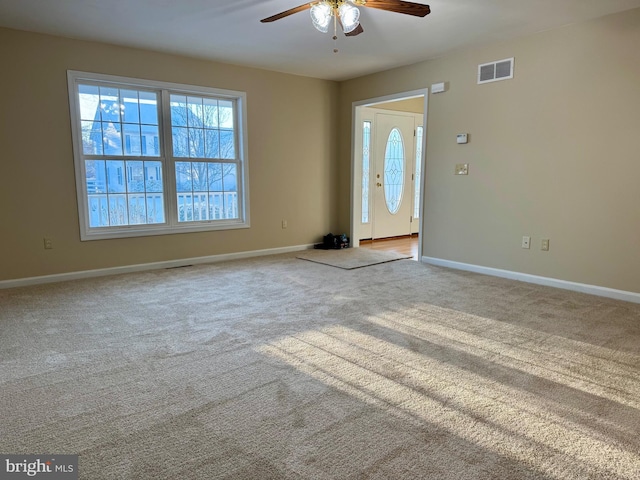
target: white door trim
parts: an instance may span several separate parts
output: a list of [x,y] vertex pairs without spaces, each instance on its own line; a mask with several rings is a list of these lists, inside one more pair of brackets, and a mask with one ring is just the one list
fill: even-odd
[[422,173],[421,184],[420,216],[419,221],[419,232],[418,259],[422,259],[422,245],[424,241],[423,235],[424,215],[424,201],[426,174],[426,151],[428,99],[428,88],[414,90],[404,92],[352,102],[351,152],[350,213],[350,231],[351,247],[359,247],[359,240],[357,236],[355,204],[356,204],[356,196],[361,194],[360,186],[356,184],[355,176],[356,162],[355,156],[356,146],[356,112],[358,107],[368,106],[373,108],[377,104],[417,97],[423,97],[424,101],[423,112],[423,150],[421,169]]

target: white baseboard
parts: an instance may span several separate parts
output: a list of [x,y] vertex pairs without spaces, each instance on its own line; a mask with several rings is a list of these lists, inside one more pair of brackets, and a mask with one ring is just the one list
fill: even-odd
[[115,267],[32,277],[0,281],[0,289],[4,289],[32,285],[65,281],[144,271],[177,267],[199,264],[214,263],[232,260],[300,251],[313,248],[313,244],[302,245],[232,253],[190,258]]
[[552,278],[511,271],[469,264],[436,258],[423,256],[421,262],[433,265],[468,271],[483,274],[526,282],[590,294],[620,300],[636,303],[640,303],[640,293],[619,290],[598,286],[573,282]]

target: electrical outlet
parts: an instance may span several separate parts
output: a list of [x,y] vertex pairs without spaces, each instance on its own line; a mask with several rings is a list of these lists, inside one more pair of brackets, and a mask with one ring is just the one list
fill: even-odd
[[44,249],[53,249],[52,240],[52,239],[48,237],[44,237],[43,240],[44,245]]
[[530,236],[523,236],[522,239],[522,248],[525,249],[529,249],[530,247]]
[[288,224],[287,220],[282,220],[282,229],[286,229],[288,228]]
[[549,251],[549,239],[542,239],[541,242],[541,250],[544,251]]

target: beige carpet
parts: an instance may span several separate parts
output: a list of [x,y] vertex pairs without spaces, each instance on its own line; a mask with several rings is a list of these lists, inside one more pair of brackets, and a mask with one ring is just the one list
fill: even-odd
[[411,259],[412,255],[403,255],[398,253],[385,251],[379,251],[363,248],[349,248],[337,250],[323,250],[319,249],[306,251],[297,255],[297,258],[322,264],[349,270],[405,259]]
[[350,271],[298,260],[294,253],[280,256],[0,291],[0,453],[80,453],[80,479],[117,479],[440,479],[639,479],[640,470],[640,305],[408,262],[392,262]]

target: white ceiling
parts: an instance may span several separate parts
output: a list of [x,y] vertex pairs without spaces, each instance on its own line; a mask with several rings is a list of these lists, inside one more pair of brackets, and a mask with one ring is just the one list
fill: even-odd
[[436,57],[462,47],[509,39],[638,7],[640,0],[417,0],[431,6],[431,14],[423,18],[361,7],[361,23],[365,32],[356,37],[339,36],[337,44],[340,53],[333,54],[334,44],[331,33],[323,34],[312,28],[308,10],[271,23],[262,24],[258,20],[302,4],[300,0],[0,0],[0,26],[169,52],[230,63],[326,79],[342,80]]

